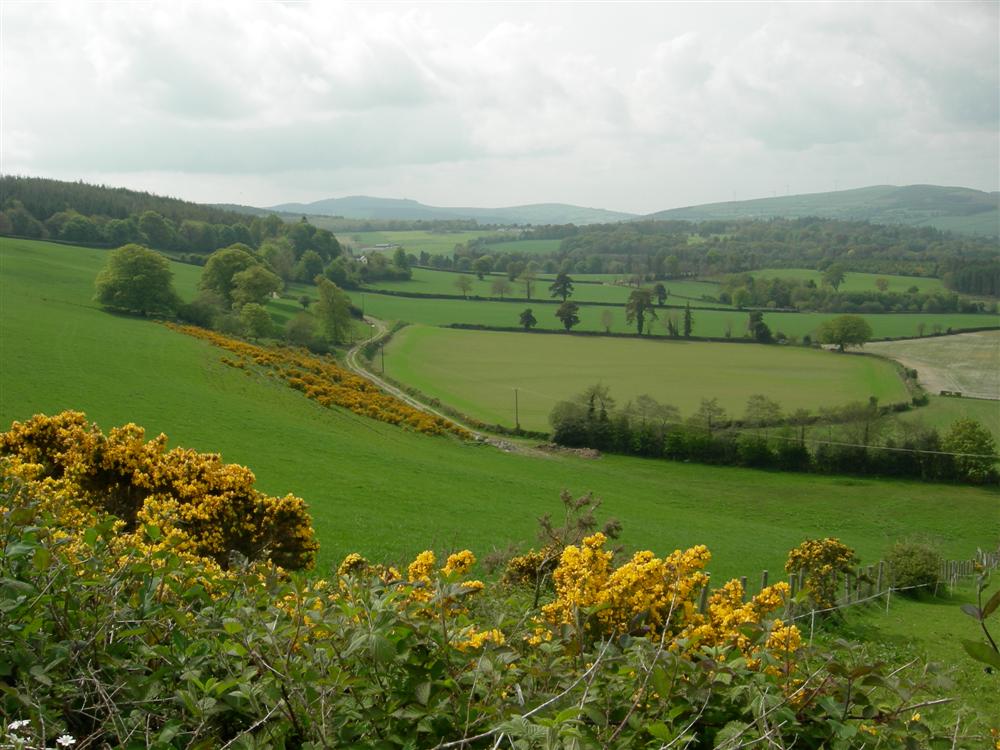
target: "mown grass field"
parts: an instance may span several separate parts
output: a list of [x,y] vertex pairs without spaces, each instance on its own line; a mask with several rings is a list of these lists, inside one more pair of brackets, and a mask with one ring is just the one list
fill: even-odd
[[[555,316],[557,305],[519,302],[480,301],[400,298],[364,292],[366,313],[387,320],[399,320],[438,326],[456,323],[468,323],[495,326],[517,326],[520,313],[526,308],[531,308],[540,328],[561,330],[563,326]],[[1000,316],[984,314],[929,314],[931,313],[865,315],[876,339],[916,336],[922,328],[928,335],[937,328],[941,330],[993,326],[1000,326]],[[724,337],[728,330],[734,338],[744,336],[749,315],[744,311],[712,310],[696,309],[693,320],[694,336]],[[838,316],[832,313],[776,313],[765,313],[764,319],[774,333],[782,333],[797,340],[808,334],[814,338],[821,322]],[[581,320],[577,330],[605,331],[603,316],[606,311],[611,315],[610,332],[635,333],[635,325],[626,323],[624,306],[605,307],[582,304],[579,313]],[[651,321],[652,334],[666,336],[666,322],[671,315],[679,322],[683,314],[683,309],[660,308],[656,311],[659,319]],[[350,292],[355,304],[360,304],[360,292]],[[534,296],[542,298],[543,292],[537,289]]]
[[685,418],[696,410],[702,398],[714,398],[735,416],[741,416],[748,396],[761,392],[778,401],[788,411],[838,405],[851,401],[865,401],[873,395],[883,402],[906,401],[908,395],[893,366],[885,361],[805,348],[676,341],[659,341],[471,331],[412,326],[397,333],[385,350],[386,371],[394,378],[486,422],[514,426],[514,388],[518,389],[519,412],[522,428],[548,430],[548,415],[555,403],[569,398],[598,382],[609,385],[620,405],[644,393],[678,407]]
[[[909,341],[881,342],[872,344],[871,350],[882,355],[896,359],[908,367],[916,369],[925,388],[932,393],[938,393],[943,390],[961,393],[965,396],[988,399],[1000,399],[1000,331],[985,331],[946,337],[924,338]],[[996,401],[997,408],[1000,409],[1000,401]]]
[[[946,555],[957,557],[997,543],[996,509],[1000,494],[994,489],[761,472],[608,456],[598,460],[506,454],[489,447],[412,434],[338,410],[328,410],[275,382],[221,365],[222,351],[147,320],[112,315],[98,309],[91,300],[93,279],[105,260],[105,252],[37,242],[0,239],[0,423],[70,408],[84,410],[105,429],[133,420],[151,433],[166,432],[172,444],[221,453],[225,460],[250,465],[268,493],[294,492],[308,500],[321,543],[320,569],[325,572],[351,549],[377,559],[404,560],[423,548],[471,547],[479,556],[509,543],[530,543],[538,514],[559,509],[558,492],[565,487],[578,494],[591,489],[604,499],[603,512],[623,520],[627,548],[647,547],[662,552],[698,543],[709,544],[715,556],[710,567],[717,578],[780,569],[787,551],[806,537],[838,535],[869,561],[877,560],[893,540],[918,533],[936,541]],[[198,268],[173,266],[186,285],[192,283]]]

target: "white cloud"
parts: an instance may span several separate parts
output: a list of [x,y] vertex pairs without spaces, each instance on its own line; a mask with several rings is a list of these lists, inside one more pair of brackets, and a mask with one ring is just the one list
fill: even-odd
[[508,204],[555,200],[639,211],[788,190],[801,192],[882,182],[935,182],[998,189],[998,17],[995,3],[626,5],[494,4],[403,6],[395,4],[166,2],[150,4],[72,3],[2,5],[2,170],[69,178],[113,176],[123,183],[204,200],[270,203],[366,192],[446,204]]

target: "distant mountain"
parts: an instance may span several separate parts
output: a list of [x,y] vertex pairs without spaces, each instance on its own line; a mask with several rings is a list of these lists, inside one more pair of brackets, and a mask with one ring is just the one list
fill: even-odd
[[390,199],[365,196],[353,196],[342,198],[331,198],[306,204],[298,203],[288,203],[270,207],[271,211],[311,215],[336,216],[355,219],[388,220],[474,220],[483,224],[575,224],[579,225],[623,221],[637,217],[633,214],[555,203],[537,204],[500,208],[444,207],[429,206],[410,199]]
[[925,185],[896,186],[882,185],[849,190],[698,205],[661,211],[642,218],[648,219],[705,221],[710,220],[751,219],[774,217],[796,218],[808,216],[848,220],[862,220],[883,224],[899,224],[913,226],[930,226],[943,230],[996,237],[1000,235],[1000,193],[990,193],[966,188]]

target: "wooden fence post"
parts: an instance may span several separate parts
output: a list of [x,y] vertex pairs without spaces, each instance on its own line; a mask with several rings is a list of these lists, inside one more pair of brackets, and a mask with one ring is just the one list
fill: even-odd
[[767,588],[768,582],[768,570],[763,570],[761,578],[761,591]]

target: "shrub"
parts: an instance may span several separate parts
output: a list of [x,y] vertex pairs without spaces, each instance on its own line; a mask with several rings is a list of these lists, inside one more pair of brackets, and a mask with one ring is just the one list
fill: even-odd
[[38,415],[24,422],[14,422],[9,432],[0,434],[0,457],[6,457],[7,471],[43,494],[42,508],[70,526],[83,524],[92,512],[116,516],[121,533],[134,536],[134,544],[142,544],[147,524],[160,530],[159,546],[167,546],[227,566],[233,551],[251,560],[268,559],[289,570],[312,567],[318,547],[304,501],[296,496],[270,497],[254,488],[255,477],[247,467],[223,463],[220,456],[181,448],[166,451],[167,437],[162,434],[146,442],[144,430],[133,423],[114,429],[105,435],[93,424],[88,424],[84,413],[67,411],[52,417]]
[[797,573],[803,570],[805,577],[804,588],[814,609],[826,609],[835,606],[837,592],[836,575],[851,573],[859,561],[854,550],[848,547],[835,538],[806,540],[789,552],[785,567],[786,573]]
[[912,587],[922,587],[926,590],[934,587],[938,581],[942,562],[941,555],[930,545],[913,541],[899,541],[890,548],[886,560],[890,567],[893,588],[911,589],[904,594],[916,595],[921,590]]

